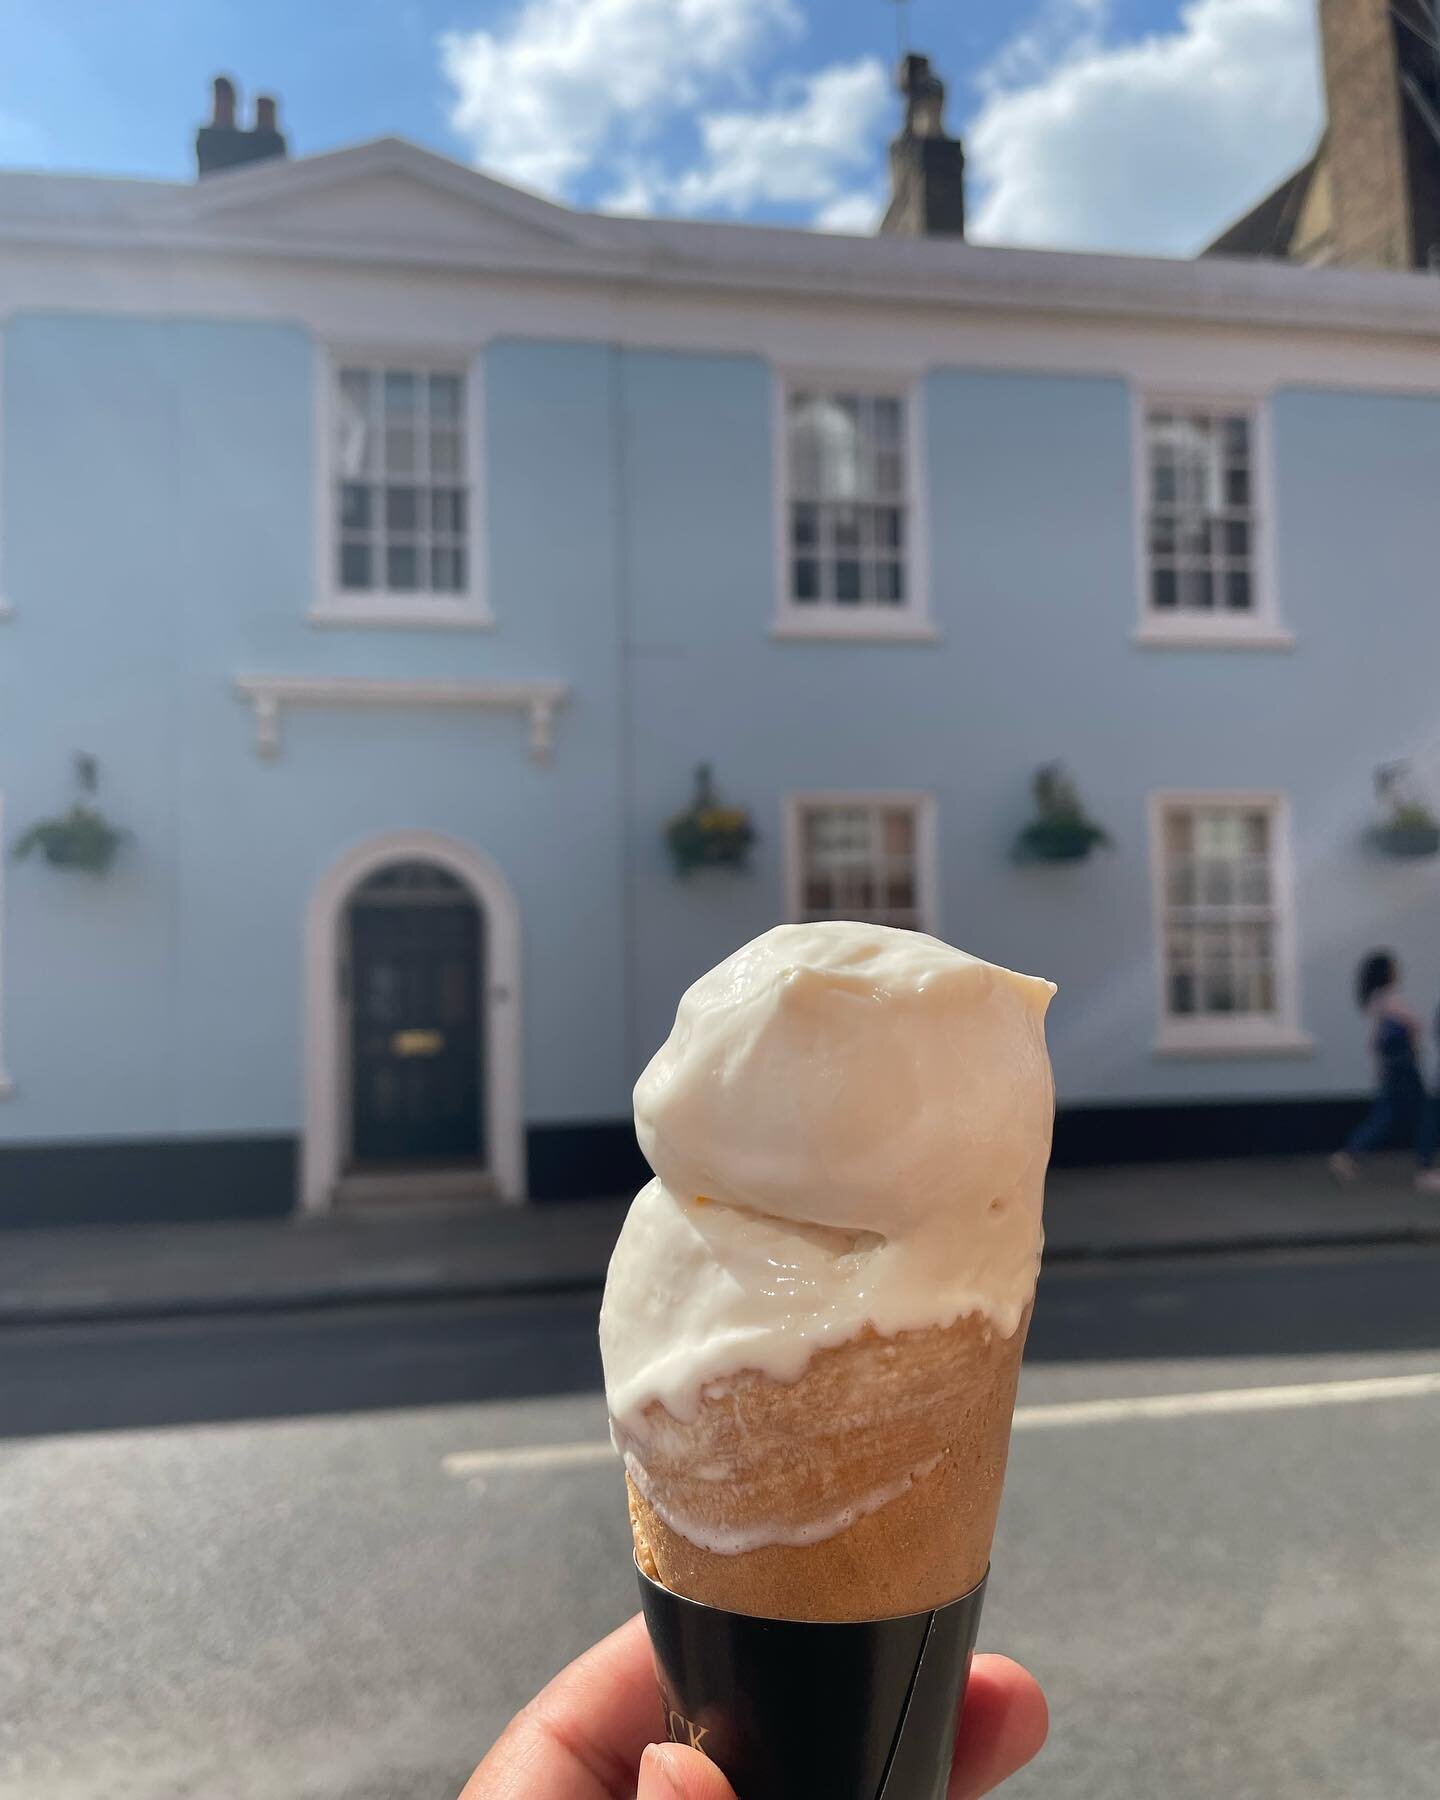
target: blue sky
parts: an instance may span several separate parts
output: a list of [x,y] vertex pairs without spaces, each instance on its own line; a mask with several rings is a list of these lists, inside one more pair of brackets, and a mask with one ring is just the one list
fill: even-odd
[[[829,229],[870,230],[883,196],[884,146],[895,125],[893,0],[305,0],[0,0],[0,164],[184,178],[213,73],[231,72],[245,93],[277,92],[294,154],[394,132],[578,205],[813,224]],[[1312,0],[909,0],[907,29],[912,46],[928,52],[951,88],[950,122],[966,136],[974,237],[998,241],[1186,253],[1306,154],[1319,124]]]

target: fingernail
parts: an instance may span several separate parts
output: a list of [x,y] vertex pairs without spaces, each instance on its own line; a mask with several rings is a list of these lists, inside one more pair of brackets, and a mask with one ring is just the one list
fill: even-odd
[[668,1745],[651,1745],[643,1753],[640,1769],[640,1800],[658,1800],[658,1796],[665,1794],[677,1796],[679,1800],[685,1800],[685,1787],[682,1774],[675,1768],[672,1754]]

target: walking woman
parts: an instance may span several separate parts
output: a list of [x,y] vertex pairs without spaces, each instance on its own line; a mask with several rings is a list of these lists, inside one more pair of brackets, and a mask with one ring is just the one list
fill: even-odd
[[1364,958],[1356,973],[1356,1000],[1368,1022],[1370,1046],[1377,1063],[1379,1088],[1369,1113],[1351,1135],[1344,1148],[1330,1158],[1330,1169],[1339,1180],[1352,1180],[1357,1172],[1358,1159],[1395,1141],[1412,1141],[1416,1152],[1416,1186],[1427,1191],[1440,1191],[1440,1173],[1432,1169],[1436,1146],[1435,1109],[1425,1087],[1418,1060],[1424,1027],[1400,993],[1400,968],[1392,952],[1376,950]]

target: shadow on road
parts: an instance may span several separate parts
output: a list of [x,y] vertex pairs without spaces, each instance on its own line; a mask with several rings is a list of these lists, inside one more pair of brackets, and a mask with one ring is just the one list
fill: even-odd
[[[16,1436],[514,1399],[599,1390],[601,1379],[596,1336],[597,1293],[481,1302],[443,1302],[139,1324],[10,1328],[0,1332],[0,1436]],[[1440,1348],[1440,1250],[1430,1248],[1177,1259],[1152,1263],[1064,1265],[1045,1274],[1027,1353],[1035,1361],[1060,1361],[1314,1354]]]
[[1044,1275],[1027,1348],[1029,1358],[1052,1361],[1289,1355],[1414,1350],[1440,1346],[1440,1246],[1195,1256],[1134,1265],[1066,1264]]
[[0,1332],[0,1436],[155,1426],[510,1399],[597,1390],[602,1386],[596,1331],[598,1294],[549,1299],[397,1305],[133,1324],[17,1328]]

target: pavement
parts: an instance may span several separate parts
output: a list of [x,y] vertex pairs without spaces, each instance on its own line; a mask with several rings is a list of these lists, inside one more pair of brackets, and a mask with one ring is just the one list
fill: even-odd
[[[186,1225],[142,1225],[0,1232],[0,1327],[27,1323],[184,1317],[216,1313],[581,1291],[600,1286],[627,1202],[599,1199],[514,1207],[473,1205],[465,1210]],[[1379,1160],[1362,1181],[1341,1188],[1315,1158],[1279,1158],[1055,1170],[1050,1177],[1045,1210],[1049,1262],[1290,1247],[1440,1242],[1440,1197],[1415,1194],[1403,1159]]]
[[[635,1609],[623,1491],[607,1438],[594,1346],[596,1294],[582,1292],[154,1321],[16,1326],[0,1359],[0,1437],[0,1492],[0,1800],[450,1800],[503,1723],[556,1668]],[[1440,1247],[1415,1245],[1056,1261],[1042,1279],[980,1647],[1015,1654],[1040,1676],[1052,1703],[1052,1739],[1037,1763],[1002,1791],[1018,1800],[1433,1800],[1440,1757],[1440,1514],[1433,1503],[1440,1417]]]

